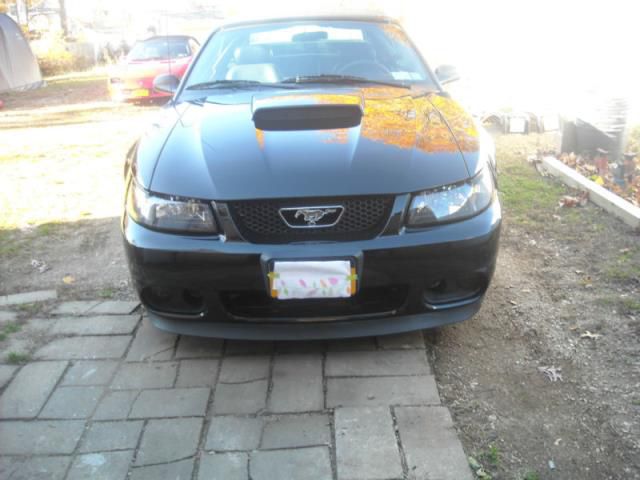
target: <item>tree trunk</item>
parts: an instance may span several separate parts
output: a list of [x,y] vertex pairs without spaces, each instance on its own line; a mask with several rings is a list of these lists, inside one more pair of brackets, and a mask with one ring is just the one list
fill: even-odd
[[23,16],[24,10],[25,12],[24,5],[24,0],[16,0],[16,19],[18,24],[22,26],[22,25],[26,25],[27,21]]
[[66,5],[66,1],[64,0],[59,0],[60,11],[59,11],[61,27],[63,31],[63,33],[65,37],[69,35],[69,28],[67,14]]

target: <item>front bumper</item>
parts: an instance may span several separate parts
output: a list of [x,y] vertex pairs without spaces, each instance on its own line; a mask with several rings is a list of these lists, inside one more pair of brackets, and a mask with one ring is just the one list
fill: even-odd
[[[134,222],[125,213],[122,223],[126,252],[134,285],[154,324],[161,329],[181,334],[236,339],[275,340],[318,339],[381,335],[430,328],[466,320],[477,313],[494,271],[498,248],[501,220],[500,206],[497,200],[482,213],[464,221],[423,229],[410,231],[399,224],[386,229],[382,235],[368,241],[285,244],[254,244],[223,237],[204,237],[169,234],[152,231]],[[331,301],[324,300],[280,301],[269,298],[267,282],[268,265],[271,260],[327,259],[352,257],[357,265],[359,278],[358,292],[352,299]]]
[[139,79],[129,79],[121,82],[113,83],[109,80],[108,88],[110,96],[113,100],[118,102],[125,101],[134,101],[150,99],[170,98],[171,94],[160,92],[153,89],[153,79],[145,78]]

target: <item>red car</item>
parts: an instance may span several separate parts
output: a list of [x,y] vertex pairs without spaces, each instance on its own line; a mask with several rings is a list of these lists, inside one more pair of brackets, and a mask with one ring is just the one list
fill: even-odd
[[117,101],[152,99],[171,96],[169,94],[153,90],[153,81],[158,75],[169,74],[182,78],[191,60],[199,48],[199,44],[194,38],[187,36],[156,36],[136,43],[131,50],[110,76],[109,81],[109,91],[112,98]]

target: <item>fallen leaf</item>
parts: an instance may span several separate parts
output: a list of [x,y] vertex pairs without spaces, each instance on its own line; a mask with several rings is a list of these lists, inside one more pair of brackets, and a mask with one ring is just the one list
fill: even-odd
[[538,367],[538,370],[546,376],[551,382],[562,381],[561,368],[553,366],[547,367]]
[[583,339],[591,339],[595,340],[601,337],[602,336],[601,334],[593,333],[587,330],[586,332],[580,335],[580,338]]
[[577,196],[571,196],[567,195],[562,197],[559,203],[559,207],[570,207],[585,206],[588,202],[588,192],[582,192]]
[[70,285],[76,282],[74,277],[70,275],[67,275],[62,279],[64,284]]
[[535,167],[538,172],[542,177],[546,177],[550,176],[549,172],[542,162],[536,162],[535,165]]
[[33,259],[31,261],[31,266],[39,271],[39,273],[43,273],[51,269],[50,268],[44,261]]
[[484,469],[480,468],[475,473],[478,479],[491,480],[492,477],[486,472],[485,473]]
[[579,200],[577,197],[569,196],[563,196],[560,201],[559,204],[560,207],[575,207],[579,205]]
[[481,464],[473,457],[471,456],[468,457],[468,462],[471,468],[475,471],[482,468]]

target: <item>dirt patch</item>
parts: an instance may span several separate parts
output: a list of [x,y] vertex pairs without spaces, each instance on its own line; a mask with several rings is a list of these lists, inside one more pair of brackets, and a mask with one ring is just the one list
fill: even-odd
[[638,346],[640,338],[640,236],[596,207],[558,208],[559,198],[568,192],[564,186],[542,178],[526,162],[526,155],[535,152],[539,137],[499,137],[498,142],[505,221],[496,277],[480,313],[469,322],[427,333],[441,392],[453,413],[465,447],[494,479],[640,479],[640,357]]
[[4,97],[5,107],[0,113],[0,209],[0,294],[55,287],[61,295],[77,298],[99,294],[130,297],[133,293],[128,286],[128,278],[118,226],[123,198],[122,172],[126,153],[157,111],[157,106],[142,106],[115,103],[108,101],[107,80],[102,74],[59,77],[40,90],[10,94]]

